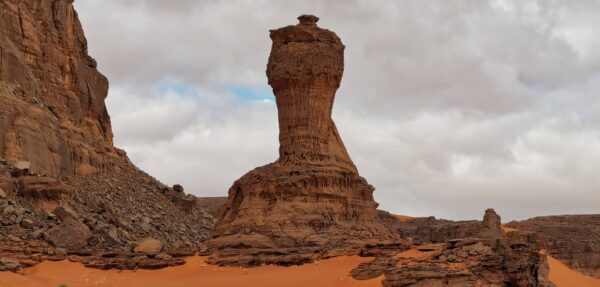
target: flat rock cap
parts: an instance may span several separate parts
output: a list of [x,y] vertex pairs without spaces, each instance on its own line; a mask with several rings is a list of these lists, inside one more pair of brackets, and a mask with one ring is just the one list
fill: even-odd
[[297,18],[302,25],[316,25],[319,19],[317,16],[304,14]]

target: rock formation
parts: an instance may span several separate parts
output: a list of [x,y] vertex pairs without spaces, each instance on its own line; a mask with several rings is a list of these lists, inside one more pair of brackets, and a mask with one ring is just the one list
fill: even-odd
[[113,147],[111,125],[104,101],[108,91],[108,80],[96,70],[96,61],[88,55],[86,39],[71,0],[43,0],[34,1],[4,0],[0,3],[0,158],[13,162],[26,161],[31,163],[30,172],[52,176],[67,176],[93,173],[109,167],[112,161],[124,158],[124,154]]
[[[276,162],[254,169],[236,181],[230,189],[228,200],[213,232],[215,238],[208,243],[212,248],[220,253],[218,263],[250,265],[262,263],[299,263],[313,259],[324,251],[388,239],[390,235],[378,219],[373,193],[374,188],[361,177],[346,150],[331,117],[334,98],[342,78],[344,65],[344,45],[335,33],[317,26],[318,17],[310,15],[303,15],[298,18],[301,23],[270,31],[272,48],[267,67],[267,76],[276,98],[279,126],[279,158]],[[227,259],[227,254],[237,254],[247,252],[249,257]],[[299,255],[304,247],[311,256],[303,257]],[[276,249],[283,256],[271,256]]]
[[[96,61],[88,55],[86,39],[71,0],[0,0],[0,258],[8,258],[1,263],[9,270],[30,266],[44,260],[60,260],[68,258],[96,268],[155,268],[184,263],[182,259],[173,257],[193,254],[200,243],[207,238],[214,219],[197,207],[195,197],[185,194],[181,186],[169,188],[132,165],[124,153],[113,146],[110,120],[104,103],[108,90],[108,81],[96,68]],[[163,251],[169,253],[154,257],[135,253],[135,244],[145,238],[155,238],[165,245]],[[12,264],[10,258],[17,259],[18,265]]]
[[510,222],[507,226],[520,230],[538,233],[548,253],[572,268],[580,271],[595,278],[600,278],[600,215],[564,215],[562,216],[549,216],[535,217],[527,220],[515,222]]
[[[462,230],[467,230],[475,236],[450,239],[438,244],[419,244],[413,247],[412,256],[401,253],[378,255],[373,261],[362,264],[351,273],[354,278],[364,280],[384,275],[383,287],[445,286],[450,287],[472,286],[489,287],[511,286],[528,287],[552,287],[553,285],[548,279],[548,266],[545,255],[540,253],[539,239],[535,233],[518,231],[510,232],[506,234],[502,230],[500,218],[492,209],[487,209],[483,221],[477,223],[478,229],[471,232],[470,227]],[[437,224],[449,224],[430,220],[425,222]],[[467,226],[472,226],[471,222],[466,222]],[[444,228],[439,230],[449,230]]]

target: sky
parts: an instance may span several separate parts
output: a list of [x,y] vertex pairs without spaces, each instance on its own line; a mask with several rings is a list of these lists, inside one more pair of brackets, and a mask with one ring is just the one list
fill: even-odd
[[110,79],[110,91],[106,102],[113,126],[115,145],[125,149],[135,164],[166,184],[182,184],[186,192],[201,196],[225,196],[234,181],[253,168],[275,161],[278,155],[277,109],[265,73],[271,43],[268,30],[295,24],[300,14],[314,14],[320,17],[319,26],[336,32],[346,46],[344,76],[334,104],[333,119],[359,172],[376,188],[374,195],[381,208],[397,214],[455,219],[480,219],[487,207],[493,207],[506,220],[553,214],[600,213],[600,28],[600,1],[590,0],[496,0],[490,1],[324,0],[302,1],[262,0],[199,1],[195,0],[79,0],[74,3],[87,36],[90,54],[98,61],[98,69]]

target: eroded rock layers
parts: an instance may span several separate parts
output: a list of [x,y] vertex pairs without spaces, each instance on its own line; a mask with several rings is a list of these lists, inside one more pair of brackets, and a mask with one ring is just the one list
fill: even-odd
[[[343,73],[344,46],[335,33],[317,26],[318,17],[308,15],[299,16],[300,24],[270,31],[273,44],[267,67],[267,77],[276,97],[279,125],[279,158],[276,162],[254,169],[236,181],[230,189],[228,201],[214,229],[214,238],[209,244],[219,253],[218,263],[250,265],[261,263],[301,263],[321,256],[322,252],[350,248],[366,243],[390,239],[390,234],[379,221],[373,196],[374,188],[359,175],[342,142],[331,116],[336,91],[340,85]],[[238,254],[228,260],[227,254]],[[245,252],[248,257],[238,255]],[[273,250],[280,254],[273,256]]]
[[548,253],[563,262],[569,266],[595,278],[600,278],[600,215],[565,215],[561,216],[547,216],[535,217],[527,220],[515,222],[511,222],[506,225],[519,230],[525,230],[534,232],[539,234],[544,243]]
[[[11,264],[0,264],[0,271],[13,270],[32,265],[44,260],[61,260],[66,258],[99,268],[155,268],[184,263],[180,256],[194,253],[201,242],[207,238],[215,220],[199,208],[195,197],[185,194],[181,186],[168,187],[135,167],[127,158],[125,153],[113,147],[110,121],[104,102],[107,95],[108,80],[96,70],[96,61],[88,55],[86,39],[71,0],[0,0],[0,261]],[[159,241],[161,249],[156,252],[142,252],[135,246],[149,240]]]
[[108,89],[108,80],[96,70],[96,61],[87,54],[87,42],[71,0],[1,0],[0,5],[0,157],[10,161],[28,161],[32,172],[55,176],[67,176],[93,173],[108,167],[113,160],[123,158],[123,154],[112,147],[112,134],[110,120],[104,103]]
[[[412,250],[406,252],[382,254],[376,257],[373,261],[362,264],[351,273],[355,279],[369,279],[384,275],[383,286],[390,287],[406,287],[443,286],[454,287],[471,286],[490,287],[505,286],[534,287],[550,287],[555,286],[548,279],[548,264],[546,260],[546,255],[540,253],[539,237],[534,233],[519,231],[504,232],[501,226],[500,217],[491,209],[487,209],[482,222],[462,222],[470,227],[466,229],[472,236],[446,240],[442,243],[415,244]],[[444,228],[433,232],[444,232],[448,230]],[[448,224],[441,222],[435,225]]]

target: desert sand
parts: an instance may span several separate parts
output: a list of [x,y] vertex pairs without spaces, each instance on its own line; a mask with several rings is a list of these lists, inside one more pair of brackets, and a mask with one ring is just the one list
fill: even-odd
[[381,286],[382,277],[364,281],[355,280],[349,276],[349,272],[359,264],[371,260],[371,258],[363,258],[355,256],[349,257],[344,256],[320,261],[315,263],[292,267],[266,266],[251,268],[220,267],[205,264],[205,257],[189,257],[186,265],[157,270],[120,271],[112,270],[106,271],[86,268],[80,264],[66,261],[54,262],[45,262],[24,271],[22,275],[8,272],[0,273],[0,287],[57,287],[63,284],[69,287],[100,287],[104,286],[117,287],[158,287],[171,286],[175,287],[212,286],[278,287],[283,286],[297,287],[304,286],[325,286],[338,287],[347,286],[364,287]]
[[[86,268],[80,264],[66,261],[54,262],[45,262],[26,270],[22,274],[6,272],[0,273],[0,287],[57,287],[63,284],[70,287],[135,287],[139,286],[150,287],[172,286],[176,287],[199,286],[219,286],[272,287],[287,286],[293,287],[308,286],[317,286],[340,287],[344,286],[369,287],[381,286],[382,277],[363,281],[355,280],[348,275],[350,271],[361,263],[372,259],[353,256],[343,256],[300,266],[287,267],[273,266],[263,266],[255,268],[241,268],[212,266],[205,263],[205,257],[189,257],[186,265],[151,271],[147,270],[130,271],[102,270]],[[600,287],[600,279],[595,279],[569,268],[556,259],[548,256],[550,267],[550,280],[559,287]],[[398,254],[398,257],[411,258],[423,257],[424,253],[414,249]]]
[[600,287],[600,279],[596,279],[585,275],[570,268],[558,260],[548,255],[548,260],[550,267],[550,273],[549,275],[550,281],[557,285],[557,287]]

